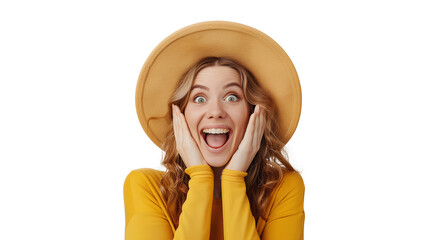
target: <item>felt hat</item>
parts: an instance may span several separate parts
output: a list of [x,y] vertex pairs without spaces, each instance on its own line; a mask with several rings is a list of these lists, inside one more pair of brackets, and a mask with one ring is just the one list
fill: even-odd
[[163,40],[151,53],[144,64],[139,76],[136,91],[136,108],[139,121],[148,136],[159,148],[166,136],[171,119],[169,113],[170,107],[168,101],[182,75],[202,59],[208,57],[228,57],[242,65],[252,73],[261,87],[269,93],[278,108],[279,123],[281,130],[283,144],[287,143],[295,131],[299,120],[301,109],[301,90],[298,76],[292,62],[284,50],[270,37],[257,29],[238,23],[222,21],[208,21],[194,24],[183,28],[175,32]]

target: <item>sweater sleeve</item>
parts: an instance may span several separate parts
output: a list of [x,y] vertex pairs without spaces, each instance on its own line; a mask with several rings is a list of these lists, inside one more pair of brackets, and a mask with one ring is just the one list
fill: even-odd
[[299,240],[303,239],[304,213],[303,209],[304,185],[299,173],[287,173],[282,180],[274,200],[273,206],[268,217],[266,225],[261,239],[256,230],[255,220],[252,214],[249,201],[246,192],[246,187],[244,178],[248,173],[229,169],[224,169],[222,176],[222,195],[224,231],[224,240],[244,239],[243,240],[253,239],[274,240],[272,239]]
[[182,240],[209,240],[210,234],[211,219],[214,184],[214,179],[212,169],[207,165],[197,165],[188,168],[184,171],[190,176],[189,186],[189,190],[187,194],[187,198],[182,207],[182,212],[179,218],[179,224],[173,239]]
[[185,172],[191,177],[189,183],[189,190],[187,194],[187,198],[182,207],[182,212],[179,218],[179,225],[175,231],[164,205],[157,182],[150,176],[150,172],[132,171],[128,176],[124,184],[124,197],[126,221],[125,232],[125,240],[140,240],[147,239],[168,240],[175,239],[180,240],[187,239],[192,240],[196,239],[200,240],[209,239],[210,233],[210,226],[213,191],[213,173],[210,167],[206,165],[198,165],[186,169]]
[[256,229],[255,220],[252,214],[249,201],[246,192],[246,187],[244,177],[247,176],[247,172],[235,171],[237,170],[224,169],[221,177],[222,199],[223,216],[224,236],[224,240],[231,240],[240,239],[242,240],[259,239]]

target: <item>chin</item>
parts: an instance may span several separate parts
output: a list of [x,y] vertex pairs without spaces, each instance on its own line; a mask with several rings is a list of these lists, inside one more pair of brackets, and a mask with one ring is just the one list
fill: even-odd
[[207,156],[209,157],[204,157],[205,160],[209,166],[214,167],[224,167],[229,161],[230,157],[220,156]]

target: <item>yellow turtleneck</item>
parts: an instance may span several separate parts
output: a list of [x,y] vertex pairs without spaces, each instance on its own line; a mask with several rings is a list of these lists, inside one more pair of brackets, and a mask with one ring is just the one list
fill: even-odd
[[299,172],[286,172],[281,182],[272,193],[270,203],[266,215],[267,222],[260,217],[256,223],[251,211],[249,201],[246,194],[246,188],[244,178],[247,174],[246,172],[225,169],[221,176],[222,199],[213,199],[213,192],[214,182],[212,169],[207,165],[198,165],[186,169],[185,172],[190,176],[189,187],[186,200],[183,205],[177,229],[174,227],[172,219],[167,210],[166,204],[163,199],[159,187],[159,183],[164,173],[160,171],[151,169],[138,169],[133,171],[127,176],[124,185],[125,221],[125,240],[141,240],[146,239],[169,240],[216,240],[220,239],[233,240],[261,239],[265,240],[276,239],[289,239],[294,240],[303,239],[304,220],[305,216],[303,206],[305,186]]

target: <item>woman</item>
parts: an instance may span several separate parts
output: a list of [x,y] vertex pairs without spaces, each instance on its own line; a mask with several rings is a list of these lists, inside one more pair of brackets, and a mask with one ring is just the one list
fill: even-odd
[[[126,218],[126,239],[303,239],[304,212],[303,208],[304,186],[301,176],[292,167],[282,153],[283,147],[295,130],[299,117],[301,98],[298,77],[289,71],[295,71],[287,55],[266,35],[261,35],[259,31],[240,24],[225,22],[207,22],[190,26],[175,33],[157,47],[146,62],[139,79],[136,101],[140,121],[148,136],[166,152],[162,162],[167,172],[148,169],[133,170],[125,180],[124,191]],[[287,70],[273,71],[273,64],[260,62],[266,56]],[[169,102],[158,105],[149,92],[168,92],[165,96],[158,95],[157,100],[165,99]],[[251,57],[252,53],[244,53],[239,47],[251,43],[247,47],[256,53],[260,52],[259,57]],[[255,65],[255,71],[264,81],[255,78],[246,68],[242,62],[250,66]],[[274,91],[282,87],[287,78],[289,94]],[[181,55],[183,64],[173,65],[168,63]],[[179,53],[184,49],[196,54],[190,58]],[[212,38],[217,35],[229,40],[220,43]],[[276,106],[283,103],[293,104],[287,108]],[[161,108],[169,106],[167,114],[162,114]],[[235,56],[234,60],[228,57],[200,57],[207,56]],[[157,85],[165,91],[155,91]],[[171,66],[168,71],[160,66]],[[173,78],[181,72],[182,78]],[[187,60],[194,63],[190,68]],[[209,49],[215,49],[212,54]]]

